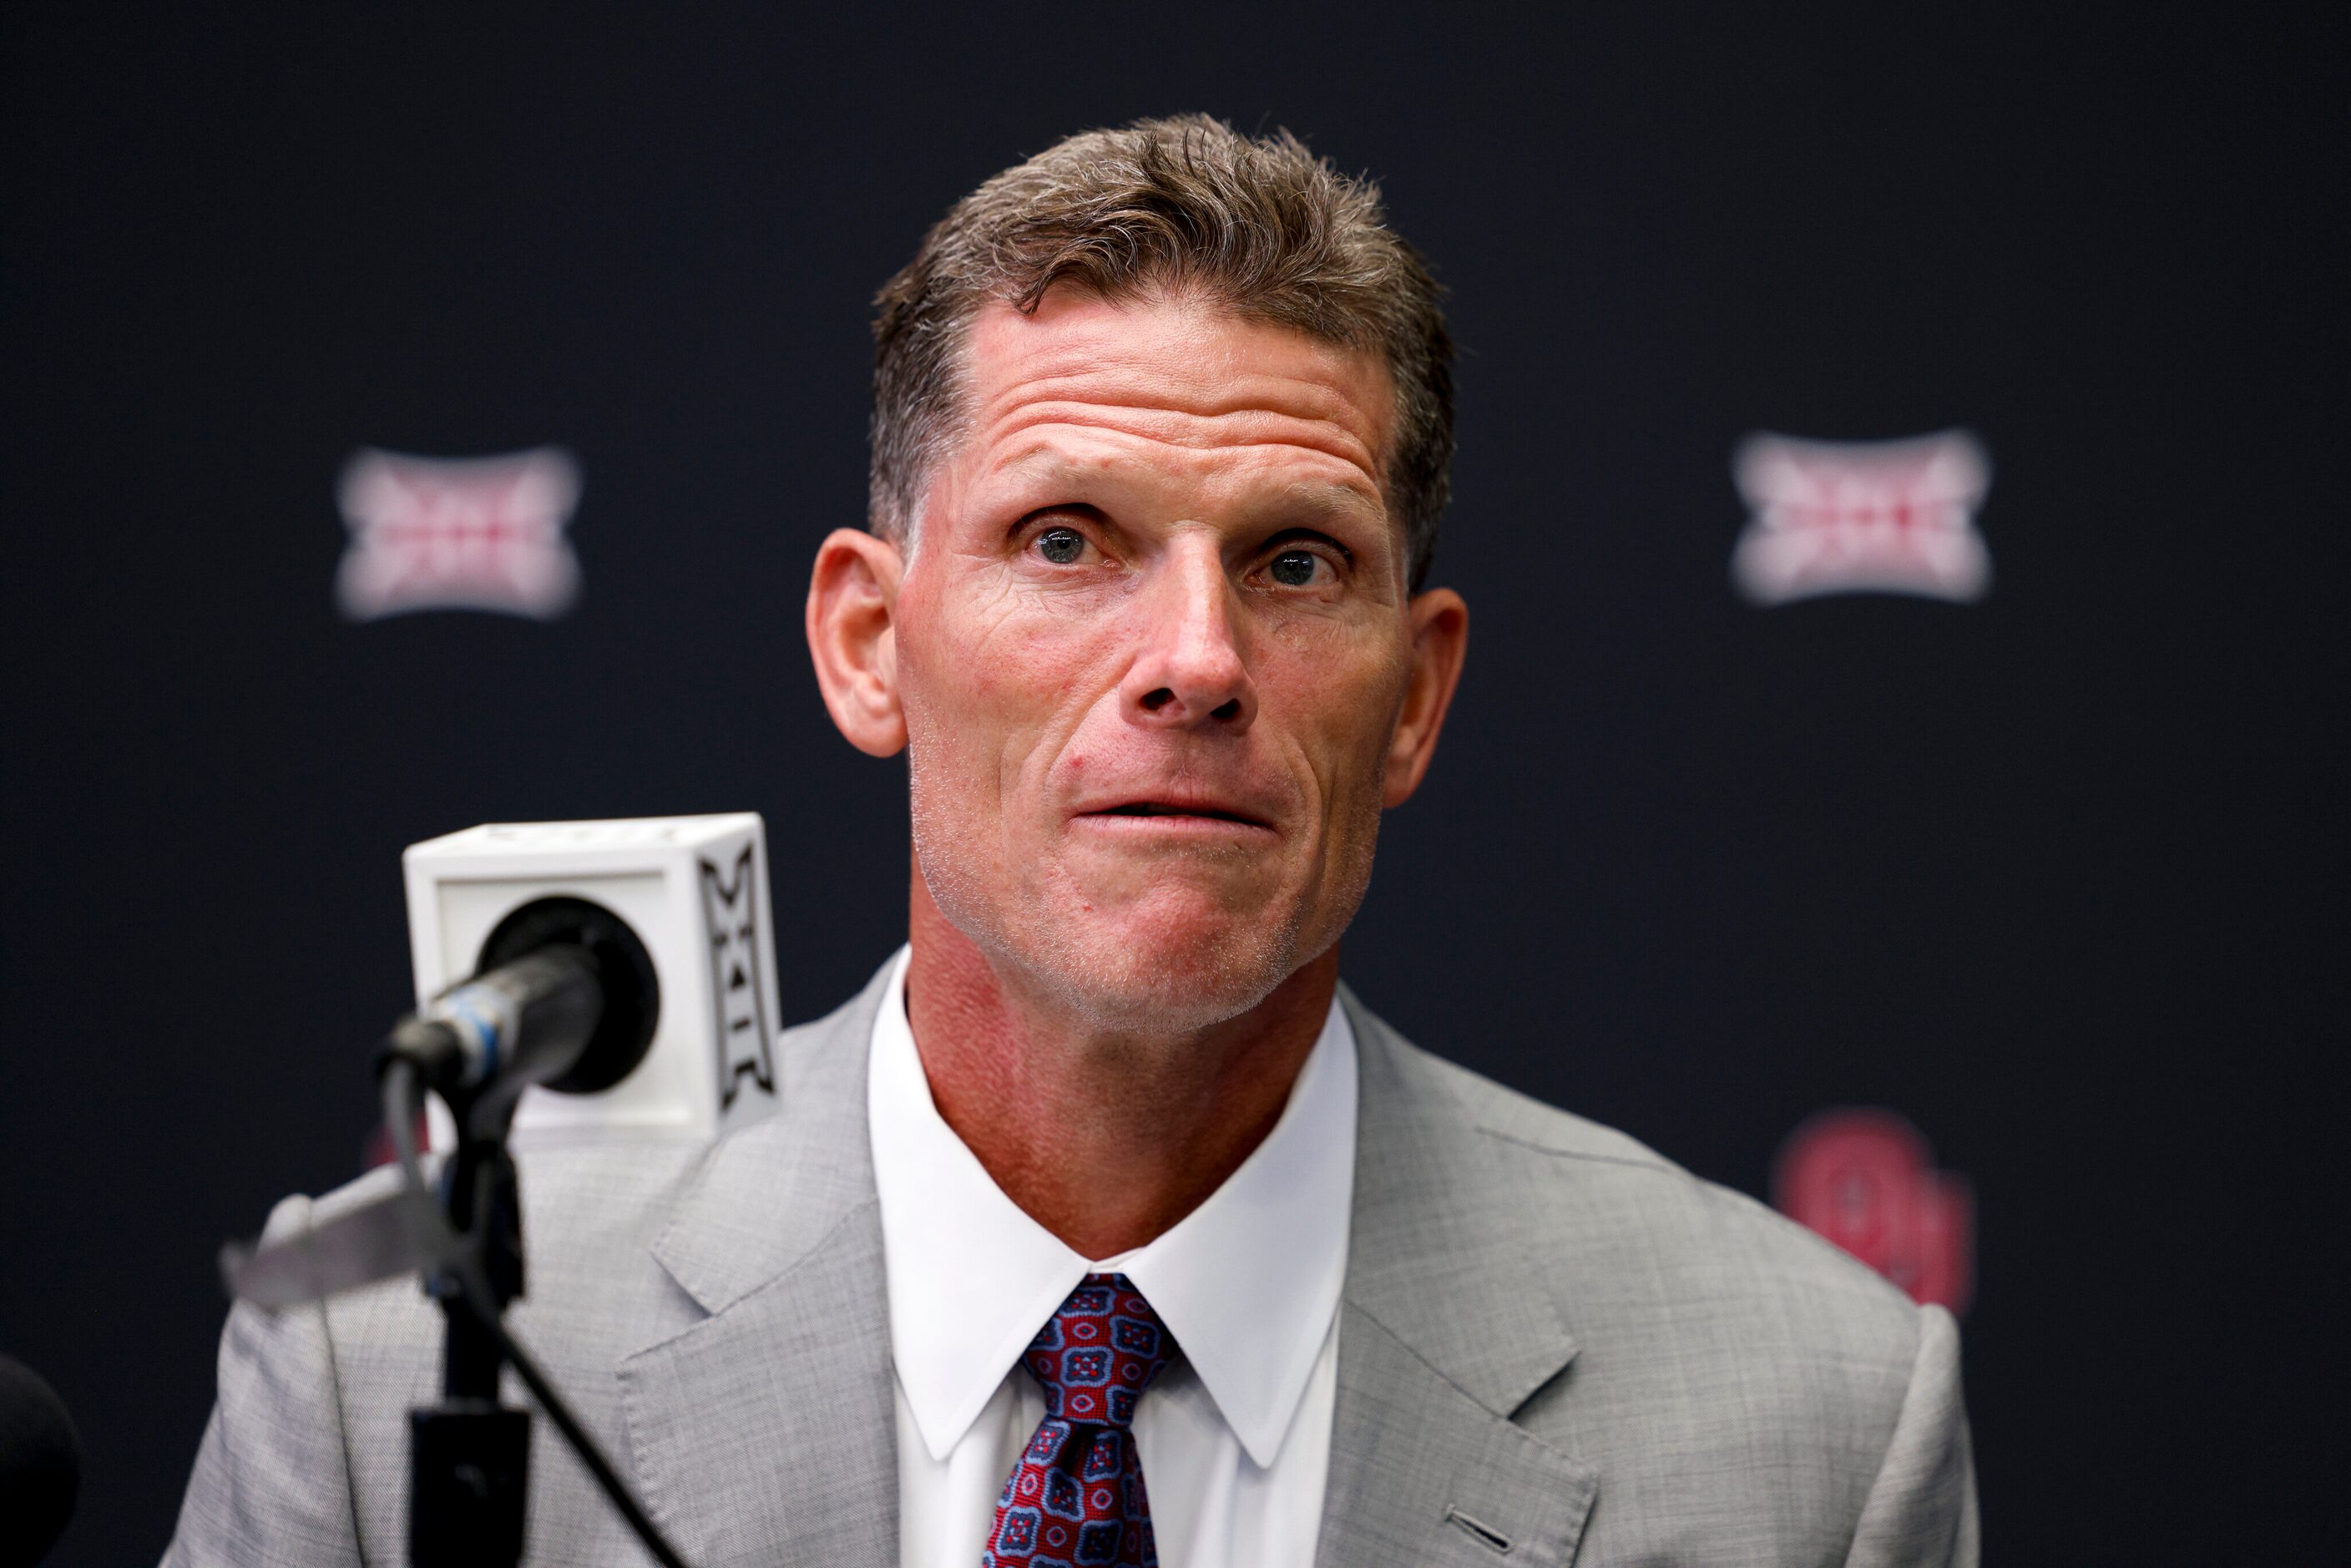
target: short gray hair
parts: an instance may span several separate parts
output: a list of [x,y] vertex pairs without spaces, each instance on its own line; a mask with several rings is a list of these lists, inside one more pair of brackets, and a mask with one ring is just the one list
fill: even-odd
[[1448,494],[1453,439],[1452,348],[1440,307],[1440,289],[1418,252],[1386,225],[1378,187],[1366,177],[1345,177],[1287,131],[1250,138],[1206,115],[1185,115],[1077,134],[982,183],[929,231],[913,259],[877,294],[868,527],[900,541],[911,531],[923,492],[964,416],[962,350],[970,320],[990,300],[1032,313],[1050,288],[1064,284],[1117,302],[1163,288],[1203,295],[1244,317],[1291,327],[1322,341],[1381,355],[1395,391],[1395,434],[1384,480],[1390,508],[1404,524],[1413,587],[1426,579]]

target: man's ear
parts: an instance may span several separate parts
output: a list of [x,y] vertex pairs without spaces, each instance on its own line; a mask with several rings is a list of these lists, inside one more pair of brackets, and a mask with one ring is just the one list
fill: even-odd
[[1391,808],[1401,805],[1416,791],[1432,759],[1438,734],[1458,681],[1466,655],[1468,614],[1464,600],[1451,589],[1437,589],[1415,596],[1408,606],[1413,642],[1410,682],[1387,755],[1382,804]]
[[897,682],[895,620],[903,566],[898,549],[888,541],[859,529],[835,529],[823,542],[815,559],[806,609],[806,632],[820,686],[831,716],[844,737],[861,750],[876,757],[893,756],[907,745],[907,730]]

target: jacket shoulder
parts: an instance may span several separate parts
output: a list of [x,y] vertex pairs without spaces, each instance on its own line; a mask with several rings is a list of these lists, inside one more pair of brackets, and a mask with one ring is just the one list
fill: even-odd
[[1499,1167],[1510,1222],[1532,1250],[1560,1254],[1555,1271],[1584,1320],[1611,1315],[1590,1301],[1599,1278],[1610,1281],[1609,1305],[1633,1312],[1670,1310],[1680,1319],[1718,1313],[1780,1339],[1785,1350],[1827,1353],[1842,1362],[1878,1368],[1897,1397],[1918,1341],[1918,1308],[1905,1292],[1828,1241],[1743,1193],[1700,1177],[1626,1133],[1555,1107],[1411,1044],[1390,1031],[1387,1038],[1405,1069],[1453,1103]]
[[1679,1166],[1632,1135],[1541,1101],[1391,1034],[1391,1041],[1466,1112],[1480,1133],[1560,1158],[1619,1164],[1694,1180]]
[[1499,1229],[1575,1347],[1565,1366],[1506,1414],[1561,1451],[1590,1457],[1604,1469],[1602,1510],[1583,1551],[1613,1561],[1687,1560],[1701,1516],[1761,1560],[1891,1562],[1973,1563],[1973,1492],[1955,1331],[1946,1312],[1925,1307],[1831,1244],[1746,1196],[1695,1176],[1627,1134],[1547,1105],[1389,1036],[1382,1042],[1412,1091],[1458,1110],[1445,1138],[1485,1190],[1474,1203]]

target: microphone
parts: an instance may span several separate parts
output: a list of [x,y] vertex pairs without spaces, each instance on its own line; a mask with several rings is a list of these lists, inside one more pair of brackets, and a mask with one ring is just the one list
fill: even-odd
[[[753,812],[643,819],[486,824],[408,846],[402,857],[418,1021],[451,1031],[395,1030],[420,1066],[447,1073],[462,1097],[497,1079],[491,1112],[511,1103],[514,1147],[644,1140],[705,1141],[773,1113],[778,1098],[771,1042],[779,1012],[763,822]],[[428,1101],[432,1147],[447,1153],[458,1138],[445,1094]],[[590,1022],[578,971],[593,967],[602,1007]],[[544,961],[504,975],[496,971],[533,956]]]
[[[418,1009],[389,1036],[379,1053],[379,1076],[398,1062],[415,1069],[438,1152],[454,1152],[462,1135],[449,1097],[465,1103],[473,1125],[507,1129],[515,1145],[621,1140],[705,1140],[772,1113],[778,1097],[768,1029],[778,1013],[763,823],[756,812],[594,821],[487,824],[409,846],[403,856]],[[402,1192],[359,1204],[266,1249],[235,1241],[223,1248],[219,1264],[229,1295],[275,1312],[445,1262],[446,1239]]]
[[81,1454],[78,1434],[61,1400],[44,1380],[15,1359],[0,1354],[0,1568],[33,1568],[62,1534],[73,1511],[78,1490]]
[[402,1061],[416,1066],[423,1084],[448,1099],[487,1097],[503,1103],[535,1083],[562,1093],[594,1094],[622,1082],[642,1063],[653,1040],[662,1008],[658,972],[641,937],[614,912],[582,898],[557,895],[528,901],[501,920],[482,948],[480,973],[444,991],[395,1027],[382,1047],[379,1071]]

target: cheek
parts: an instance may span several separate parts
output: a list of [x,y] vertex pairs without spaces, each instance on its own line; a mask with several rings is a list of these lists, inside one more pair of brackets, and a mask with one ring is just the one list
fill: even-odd
[[1409,676],[1408,654],[1384,638],[1372,644],[1360,629],[1326,622],[1276,627],[1270,642],[1279,653],[1264,684],[1273,689],[1266,694],[1290,720],[1287,725],[1318,778],[1325,798],[1337,802],[1367,789],[1376,797],[1381,789],[1387,744]]
[[995,795],[1018,789],[1015,779],[1048,763],[1056,734],[1071,727],[1061,721],[1085,702],[1078,673],[1098,665],[1104,629],[1093,621],[1025,601],[1016,593],[998,593],[959,604],[953,614],[929,613],[900,648],[900,683],[918,768],[935,759],[947,767],[967,792],[986,774]]
[[945,719],[981,717],[1003,697],[1008,676],[1004,618],[992,596],[976,596],[967,590],[944,594],[926,582],[920,596],[910,591],[902,598],[898,650],[900,684],[908,706]]

